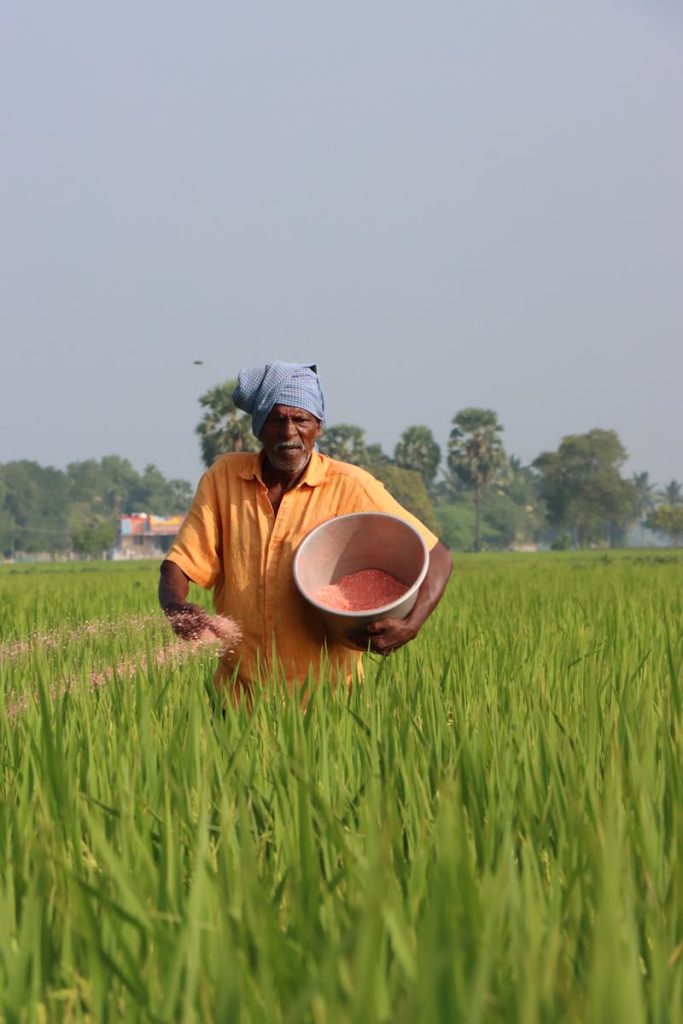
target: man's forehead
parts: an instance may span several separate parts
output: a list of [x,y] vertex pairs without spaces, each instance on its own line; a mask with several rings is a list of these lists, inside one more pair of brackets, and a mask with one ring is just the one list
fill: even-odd
[[312,419],[316,418],[308,411],[298,407],[294,407],[280,404],[275,404],[270,411],[268,418],[273,417],[308,417]]

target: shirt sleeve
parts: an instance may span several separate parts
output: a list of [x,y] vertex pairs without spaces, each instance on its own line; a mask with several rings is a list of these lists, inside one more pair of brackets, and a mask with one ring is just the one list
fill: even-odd
[[368,474],[368,478],[366,486],[366,495],[372,506],[368,511],[376,511],[396,516],[402,519],[414,527],[423,538],[430,552],[438,542],[438,537],[430,530],[415,516],[402,506],[390,493],[380,481]]
[[193,582],[208,590],[214,586],[221,572],[221,549],[217,495],[215,484],[211,473],[207,471],[201,479],[189,511],[172,546],[166,556],[168,560],[174,562]]

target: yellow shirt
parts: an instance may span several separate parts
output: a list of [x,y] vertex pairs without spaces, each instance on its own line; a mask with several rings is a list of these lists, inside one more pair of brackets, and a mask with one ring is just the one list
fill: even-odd
[[216,612],[234,618],[243,628],[243,641],[234,653],[223,658],[217,678],[226,679],[236,670],[240,680],[249,686],[264,673],[282,672],[288,683],[304,680],[310,668],[319,672],[323,651],[331,668],[347,676],[360,661],[361,654],[338,643],[327,642],[321,622],[296,589],[293,576],[293,559],[299,543],[312,529],[336,515],[373,510],[400,516],[418,530],[431,550],[438,538],[391,496],[382,484],[364,470],[313,452],[303,475],[294,488],[284,494],[276,517],[273,512],[261,474],[261,453],[229,453],[218,459],[201,479],[192,506],[167,556],[197,585],[213,589]]

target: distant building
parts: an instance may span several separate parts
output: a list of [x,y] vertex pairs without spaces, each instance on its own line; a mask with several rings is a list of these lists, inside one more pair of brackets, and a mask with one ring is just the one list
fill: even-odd
[[144,513],[134,513],[120,516],[116,540],[112,555],[115,560],[123,560],[161,557],[168,551],[182,524],[184,517],[180,515],[165,517]]

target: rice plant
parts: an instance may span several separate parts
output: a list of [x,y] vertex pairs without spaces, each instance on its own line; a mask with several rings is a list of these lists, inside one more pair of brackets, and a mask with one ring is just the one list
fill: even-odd
[[683,849],[681,557],[560,553],[546,556],[461,557],[445,598],[416,641],[385,660],[368,658],[365,682],[349,691],[332,687],[322,672],[305,707],[276,684],[260,693],[253,708],[217,708],[211,697],[214,665],[209,655],[187,655],[173,640],[155,604],[156,566],[49,567],[47,571],[0,570],[0,1018],[7,1021],[482,1022],[604,1021],[665,1023],[683,1019]]

